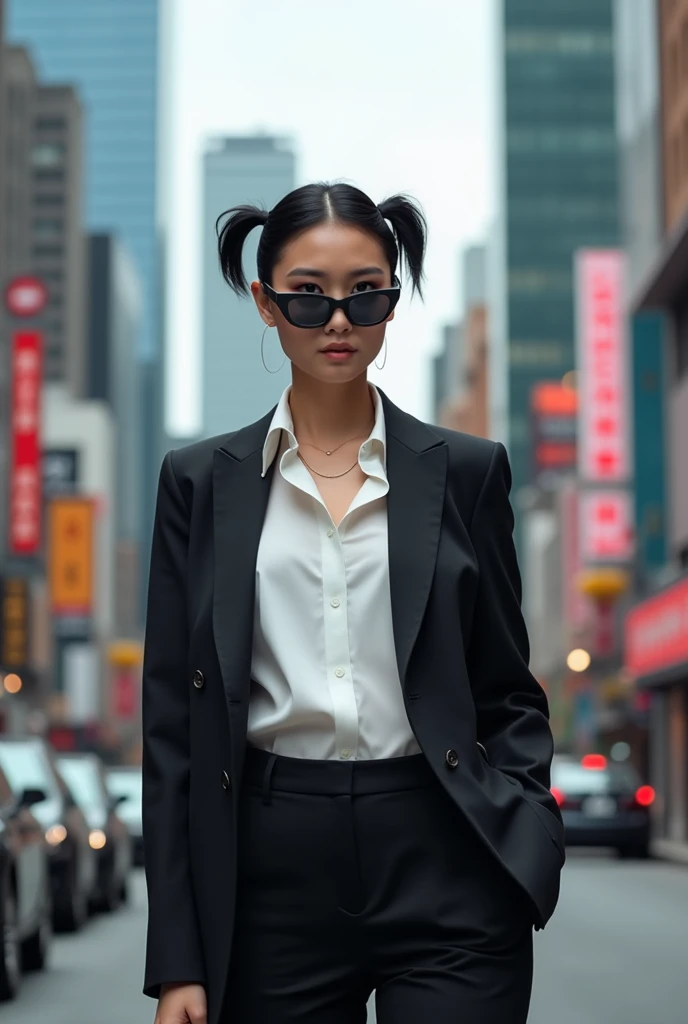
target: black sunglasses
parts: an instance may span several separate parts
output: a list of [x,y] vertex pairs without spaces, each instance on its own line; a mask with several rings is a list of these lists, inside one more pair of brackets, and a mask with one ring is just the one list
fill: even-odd
[[278,307],[289,323],[299,328],[315,328],[322,327],[330,321],[336,309],[342,309],[346,317],[353,326],[374,326],[384,322],[400,299],[400,285],[395,277],[396,286],[389,288],[371,290],[353,294],[342,299],[337,299],[318,293],[288,292],[277,292],[268,284],[261,282],[263,291]]

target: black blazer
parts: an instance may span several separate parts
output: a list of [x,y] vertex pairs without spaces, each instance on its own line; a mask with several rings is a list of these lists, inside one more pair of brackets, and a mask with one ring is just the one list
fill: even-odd
[[[549,786],[553,746],[546,695],[528,669],[529,645],[520,607],[520,581],[513,542],[509,462],[503,445],[425,424],[402,411],[382,393],[387,435],[389,565],[394,637],[399,671],[409,722],[426,757],[458,809],[531,898],[534,927],[542,929],[556,907],[564,855],[563,825]],[[252,425],[166,454],[161,470],[152,548],[143,674],[143,816],[149,915],[144,991],[155,998],[163,982],[197,982],[207,986],[210,1024],[218,1021],[230,957],[236,880],[237,799],[245,751],[250,681],[256,557],[275,461],[265,479],[261,477],[262,448],[274,410]]]

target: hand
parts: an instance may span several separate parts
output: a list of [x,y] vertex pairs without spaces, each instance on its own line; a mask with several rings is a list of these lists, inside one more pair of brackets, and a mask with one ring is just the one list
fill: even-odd
[[163,984],[154,1024],[207,1024],[207,1005],[205,989],[201,986],[196,984],[182,984]]

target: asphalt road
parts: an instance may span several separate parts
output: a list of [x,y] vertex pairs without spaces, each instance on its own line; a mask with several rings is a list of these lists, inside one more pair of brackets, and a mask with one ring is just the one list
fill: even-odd
[[[565,873],[561,901],[554,919],[536,938],[536,978],[529,1024],[661,1024],[686,1024],[688,1013],[688,868],[664,863],[621,863],[610,857],[571,854]],[[153,1024],[154,1004],[140,995],[145,925],[145,893],[141,874],[135,877],[130,905],[112,916],[96,917],[80,935],[55,939],[51,969],[44,975],[28,976],[17,1002],[0,1007],[1,1024]]]

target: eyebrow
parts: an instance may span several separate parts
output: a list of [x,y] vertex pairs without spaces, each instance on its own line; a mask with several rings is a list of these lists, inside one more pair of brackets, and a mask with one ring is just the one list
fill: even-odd
[[[286,277],[307,276],[319,278],[323,278],[328,275],[323,271],[312,268],[301,267],[297,267],[287,273]],[[371,274],[383,274],[385,270],[376,266],[367,266],[351,271],[349,277],[356,277]]]

